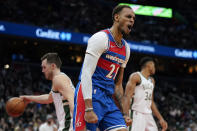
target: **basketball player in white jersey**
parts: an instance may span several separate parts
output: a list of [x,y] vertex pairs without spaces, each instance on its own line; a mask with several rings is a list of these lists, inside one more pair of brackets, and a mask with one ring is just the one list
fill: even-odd
[[48,104],[53,102],[55,106],[56,112],[57,117],[59,125],[58,131],[73,131],[72,124],[72,120],[74,104],[74,87],[69,77],[65,74],[60,71],[60,68],[62,63],[57,53],[47,53],[41,58],[42,64],[42,71],[44,74],[46,79],[52,81],[52,88],[50,93],[49,94],[39,95],[40,96],[28,95],[20,96],[27,104],[30,102],[34,102],[42,104]]
[[141,70],[140,72],[136,72],[132,74],[131,74],[126,86],[123,103],[123,109],[124,115],[129,116],[129,111],[131,104],[132,98],[134,98],[132,106],[133,114],[133,119],[132,124],[131,131],[158,131],[157,125],[156,124],[153,118],[152,113],[157,117],[162,127],[162,131],[166,131],[168,126],[167,123],[162,116],[157,108],[155,103],[153,99],[153,93],[155,82],[153,78],[150,76],[155,74],[155,64],[153,59],[149,57],[143,57],[140,62]]

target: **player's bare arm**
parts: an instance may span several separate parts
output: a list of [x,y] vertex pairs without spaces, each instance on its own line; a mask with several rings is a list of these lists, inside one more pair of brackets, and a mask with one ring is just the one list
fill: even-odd
[[[122,105],[123,91],[122,81],[123,79],[124,69],[125,68],[121,67],[120,68],[115,79],[115,90],[114,94],[116,101],[117,99],[118,105],[121,107],[119,107],[122,113],[123,109]],[[125,130],[127,129],[123,129],[121,131]]]
[[[160,123],[162,127],[162,131],[166,131],[168,127],[168,124],[167,123],[162,116],[159,111],[154,101],[154,95],[153,97],[154,92],[152,95],[152,103],[151,108],[152,110],[154,115],[156,116]],[[155,82],[153,78],[151,78],[154,84],[155,86]]]
[[63,75],[59,75],[57,76],[52,80],[53,84],[52,88],[54,89],[52,90],[55,90],[61,93],[65,100],[68,100],[69,105],[70,109],[70,110],[73,114],[74,104],[74,90],[70,87],[72,86],[69,78],[68,78]]
[[[123,111],[123,103],[122,103],[124,91],[123,93],[122,79],[123,81],[124,68],[121,67],[117,75],[115,82],[115,94],[114,92],[115,100],[119,103],[117,103],[121,111],[122,113]],[[132,122],[130,118],[128,117],[124,117],[126,125],[128,126],[131,125],[131,121]]]
[[136,73],[132,74],[131,74],[128,81],[126,85],[125,91],[123,99],[123,113],[128,116],[129,116],[129,111],[131,104],[132,97],[133,97],[136,85],[140,83],[140,76]]
[[126,124],[128,125],[126,126],[130,126],[132,122],[130,119],[129,115],[129,111],[131,103],[131,100],[133,96],[135,89],[136,86],[139,82],[140,84],[140,78],[138,74],[136,73],[132,74],[131,74],[127,83],[125,91],[123,98],[123,113],[125,120]]
[[122,79],[123,81],[124,68],[120,67],[120,68],[117,74],[115,81],[115,90],[114,95],[116,100],[117,100],[120,110],[122,111],[122,102],[123,92]]
[[34,102],[42,104],[49,104],[53,102],[52,94],[50,92],[49,94],[39,95],[38,96],[32,95],[24,95],[19,97],[22,98],[26,104],[31,103],[29,102]]

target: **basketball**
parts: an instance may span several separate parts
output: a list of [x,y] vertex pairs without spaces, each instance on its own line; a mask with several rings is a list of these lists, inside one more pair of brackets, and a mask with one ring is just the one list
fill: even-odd
[[15,97],[11,98],[7,101],[6,106],[6,111],[8,115],[13,117],[17,117],[23,114],[23,113],[25,109],[25,104],[23,100],[24,99],[22,99],[18,97]]

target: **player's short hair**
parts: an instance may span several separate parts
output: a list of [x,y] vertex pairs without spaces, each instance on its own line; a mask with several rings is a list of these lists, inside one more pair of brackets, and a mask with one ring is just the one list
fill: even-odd
[[132,9],[130,6],[126,5],[118,5],[115,7],[114,8],[112,12],[112,21],[116,20],[114,18],[115,14],[116,14],[120,13],[123,9],[124,8],[128,8]]
[[48,64],[49,62],[50,64],[53,63],[58,67],[56,68],[60,68],[62,64],[62,62],[59,56],[58,57],[58,53],[47,53],[41,57],[41,61],[45,60],[46,59]]
[[141,69],[145,67],[146,63],[151,61],[155,63],[154,59],[151,57],[146,57],[148,56],[144,57],[140,60],[139,64],[141,68]]

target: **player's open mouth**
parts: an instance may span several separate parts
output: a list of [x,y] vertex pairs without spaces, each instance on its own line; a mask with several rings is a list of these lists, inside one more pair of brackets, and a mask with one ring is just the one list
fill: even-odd
[[131,32],[132,25],[128,25],[129,32],[130,30]]

